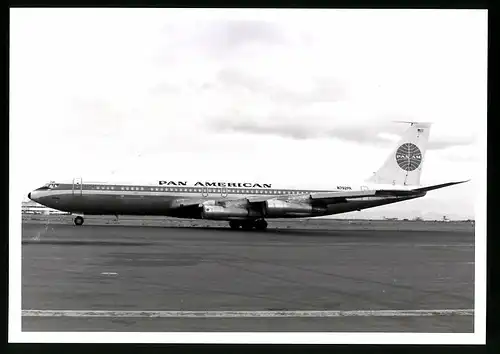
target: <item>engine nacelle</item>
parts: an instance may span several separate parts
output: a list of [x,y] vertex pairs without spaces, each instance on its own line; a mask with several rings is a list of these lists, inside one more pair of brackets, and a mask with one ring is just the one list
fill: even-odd
[[238,218],[245,218],[249,216],[249,210],[245,208],[233,207],[225,207],[214,205],[203,205],[202,210],[202,218],[207,219],[211,219],[215,220],[217,219]]
[[275,200],[269,200],[265,202],[265,206],[266,216],[277,217],[287,217],[296,216],[294,217],[306,216],[321,215],[326,212],[326,208],[316,207],[306,203],[292,202],[273,199]]

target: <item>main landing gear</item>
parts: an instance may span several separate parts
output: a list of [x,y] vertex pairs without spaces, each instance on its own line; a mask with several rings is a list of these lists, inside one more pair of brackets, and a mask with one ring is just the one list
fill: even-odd
[[84,218],[81,216],[76,216],[74,219],[74,224],[77,226],[81,226],[84,222]]
[[268,226],[267,222],[263,219],[259,219],[255,220],[243,221],[231,220],[229,223],[230,228],[233,229],[239,229],[240,227],[244,230],[251,230],[254,228],[257,230],[265,230]]

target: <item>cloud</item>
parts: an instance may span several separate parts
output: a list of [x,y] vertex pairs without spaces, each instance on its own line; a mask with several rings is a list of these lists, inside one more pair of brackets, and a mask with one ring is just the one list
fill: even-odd
[[439,137],[435,139],[431,137],[429,141],[428,150],[441,150],[455,147],[464,146],[468,146],[474,144],[476,140],[475,136],[464,136],[460,137]]
[[346,98],[346,87],[338,80],[332,77],[310,77],[309,80],[302,82],[302,85],[292,86],[286,86],[286,82],[281,81],[275,77],[265,77],[247,74],[242,70],[226,68],[218,71],[214,82],[205,84],[205,88],[221,87],[227,90],[246,90],[255,95],[265,96],[269,100],[278,103],[284,103],[296,105],[301,104],[319,102],[335,102]]
[[200,39],[205,43],[209,43],[215,48],[219,50],[233,50],[243,45],[253,42],[257,42],[271,44],[280,44],[285,42],[285,37],[277,24],[269,22],[255,20],[251,21],[230,21],[209,23],[201,32]]
[[[212,128],[224,131],[228,131],[254,134],[271,135],[299,140],[323,138],[330,138],[367,145],[390,145],[396,142],[404,131],[401,126],[392,122],[366,123],[360,122],[350,125],[346,125],[345,120],[340,124],[334,124],[325,125],[318,124],[320,121],[311,116],[309,122],[306,116],[299,122],[283,119],[271,119],[264,121],[257,122],[251,119],[241,119],[241,117],[230,119],[220,119],[212,123]],[[430,150],[441,150],[461,146],[467,146],[472,145],[475,141],[475,136],[449,137],[442,137],[438,136],[430,138],[428,148]]]
[[172,23],[165,25],[162,32],[164,36],[163,43],[162,58],[168,60],[181,61],[191,53],[196,53],[196,55],[203,55],[206,60],[208,55],[211,59],[222,59],[225,57],[231,57],[238,54],[241,50],[248,46],[257,45],[265,45],[269,46],[286,44],[287,40],[285,34],[277,23],[255,20],[221,20],[217,21],[201,20],[195,21],[191,20],[189,21]]
[[244,121],[240,122],[236,122],[223,120],[220,120],[212,124],[212,128],[222,131],[268,135],[273,135],[287,138],[300,139],[310,139],[318,137],[320,134],[311,129],[305,128],[303,126],[291,124],[270,124],[265,126]]

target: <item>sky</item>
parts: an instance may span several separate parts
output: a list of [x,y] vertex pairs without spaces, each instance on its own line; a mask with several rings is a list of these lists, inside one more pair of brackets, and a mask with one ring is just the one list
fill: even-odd
[[421,181],[422,185],[472,178],[471,182],[430,193],[421,199],[364,211],[358,215],[412,217],[431,213],[473,219],[477,189],[484,187],[481,173],[485,172],[487,93],[487,12],[475,10],[278,10],[62,9],[10,9],[10,125],[11,179],[19,198],[50,180],[62,181],[81,176],[84,181],[107,181],[208,180],[249,181],[316,188],[322,188],[368,177],[382,165],[406,127],[394,120],[433,122]]

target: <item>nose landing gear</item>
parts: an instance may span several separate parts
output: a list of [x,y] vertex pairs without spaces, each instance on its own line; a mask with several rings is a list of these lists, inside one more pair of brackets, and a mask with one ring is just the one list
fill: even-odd
[[84,218],[81,216],[76,216],[74,219],[74,224],[77,226],[81,226],[84,222]]

